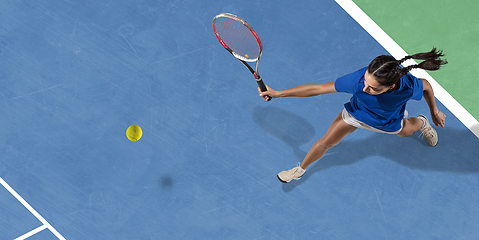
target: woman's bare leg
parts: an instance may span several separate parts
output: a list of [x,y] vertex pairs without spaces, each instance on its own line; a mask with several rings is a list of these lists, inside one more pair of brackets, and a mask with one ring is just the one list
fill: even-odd
[[422,115],[417,116],[419,117],[413,117],[409,118],[406,120],[404,120],[403,128],[397,135],[401,137],[408,137],[411,135],[416,131],[421,130],[422,133],[426,139],[428,143],[432,146],[436,146],[438,142],[438,138],[437,133],[432,127],[429,123],[426,117]]
[[304,170],[311,164],[320,158],[326,153],[328,149],[336,145],[345,137],[356,130],[357,128],[346,123],[342,118],[342,113],[340,113],[335,119],[331,125],[328,129],[325,135],[314,144],[308,152],[300,166]]
[[403,121],[403,127],[402,129],[397,135],[401,137],[408,137],[414,133],[416,131],[417,131],[423,126],[424,122],[424,121],[418,118],[414,117],[411,117]]

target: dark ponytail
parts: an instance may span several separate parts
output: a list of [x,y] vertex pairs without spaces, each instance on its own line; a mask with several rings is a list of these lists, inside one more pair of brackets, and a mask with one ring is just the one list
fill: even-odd
[[[377,57],[369,64],[368,68],[368,72],[374,76],[382,86],[390,86],[394,84],[399,81],[401,77],[405,75],[413,69],[418,68],[426,70],[434,71],[440,69],[441,65],[447,64],[447,61],[440,58],[444,56],[442,50],[438,50],[434,47],[430,52],[418,53],[413,55],[409,55],[399,60],[394,59],[392,56],[386,55],[382,55]],[[420,63],[403,68],[401,66],[402,63],[410,59],[425,60]]]

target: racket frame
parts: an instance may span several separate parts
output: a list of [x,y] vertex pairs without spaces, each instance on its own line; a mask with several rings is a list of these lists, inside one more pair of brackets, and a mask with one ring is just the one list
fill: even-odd
[[[233,14],[227,13],[222,13],[215,16],[212,24],[215,35],[222,46],[236,58],[243,63],[254,76],[257,83],[259,87],[262,92],[267,91],[267,89],[258,71],[259,60],[260,60],[263,51],[263,47],[260,39],[258,35],[251,25],[241,18]],[[257,58],[246,58],[242,55],[238,54],[227,45],[222,39],[216,28],[215,23],[217,19],[222,17],[229,18],[239,22],[249,29],[255,38],[259,46],[259,52]],[[246,62],[256,62],[255,70]],[[268,102],[272,98],[268,96]]]

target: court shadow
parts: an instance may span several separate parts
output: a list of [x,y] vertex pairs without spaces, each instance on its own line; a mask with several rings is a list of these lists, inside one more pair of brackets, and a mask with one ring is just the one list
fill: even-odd
[[419,138],[419,131],[407,138],[403,138],[393,135],[374,133],[368,138],[360,140],[345,140],[330,150],[319,160],[310,167],[304,177],[298,181],[293,181],[287,184],[283,184],[283,191],[288,192],[300,185],[311,176],[323,170],[333,167],[353,164],[368,157],[375,156],[383,157],[385,161],[391,160],[409,168],[430,171],[449,172],[461,174],[472,174],[479,173],[479,163],[477,156],[479,156],[479,140],[469,131],[446,128],[442,129],[436,129],[439,136],[439,141],[437,146],[433,147],[429,146],[425,139]]
[[315,134],[315,129],[307,120],[296,114],[274,107],[267,106],[269,107],[256,107],[253,112],[253,118],[254,122],[270,134],[278,138],[292,148],[296,157],[302,160],[306,153],[298,148],[311,140]]
[[168,190],[172,188],[174,184],[173,179],[169,176],[162,176],[159,181],[159,186],[164,190]]

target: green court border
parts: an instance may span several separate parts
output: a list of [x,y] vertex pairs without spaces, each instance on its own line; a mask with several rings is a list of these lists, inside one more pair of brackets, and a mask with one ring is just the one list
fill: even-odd
[[[379,43],[393,56],[398,59],[408,55],[403,49],[364,12],[351,0],[334,0],[355,20]],[[473,133],[479,138],[479,122],[454,98],[432,77],[428,73],[423,70],[414,69],[412,72],[415,76],[428,79],[434,89],[436,98],[464,124]],[[406,65],[415,64],[414,60],[409,60],[404,63]]]

